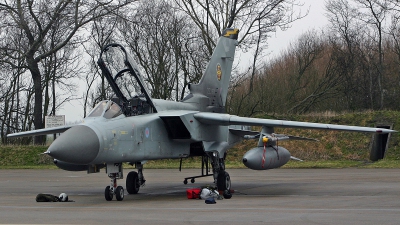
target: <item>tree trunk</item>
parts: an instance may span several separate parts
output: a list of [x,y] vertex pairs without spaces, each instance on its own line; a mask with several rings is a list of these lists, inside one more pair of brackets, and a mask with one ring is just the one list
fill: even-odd
[[[35,129],[40,129],[44,127],[43,124],[42,113],[43,115],[42,107],[43,103],[42,94],[43,94],[41,82],[41,75],[38,64],[33,58],[34,57],[27,57],[27,62],[29,70],[30,70],[33,81],[34,91],[35,96],[34,101],[34,114],[33,116]],[[35,136],[34,143],[34,144],[39,145],[44,145],[45,143],[45,136]]]

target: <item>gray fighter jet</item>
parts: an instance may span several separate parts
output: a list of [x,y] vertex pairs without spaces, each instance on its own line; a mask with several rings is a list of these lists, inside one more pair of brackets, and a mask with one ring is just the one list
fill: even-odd
[[[56,165],[62,169],[73,171],[99,172],[100,168],[106,168],[106,172],[111,179],[111,184],[105,188],[105,199],[109,201],[115,196],[119,201],[124,199],[124,188],[117,185],[117,179],[123,179],[123,162],[135,165],[138,171],[130,171],[126,178],[126,189],[129,194],[138,193],[140,187],[144,185],[143,166],[147,160],[170,159],[180,159],[195,156],[202,157],[202,175],[184,178],[185,185],[189,178],[193,183],[198,177],[212,176],[218,189],[228,196],[231,185],[230,177],[225,168],[225,160],[229,148],[245,138],[252,139],[259,139],[258,145],[243,156],[243,164],[254,170],[264,170],[277,168],[287,163],[291,158],[289,151],[277,145],[278,141],[293,139],[307,139],[293,136],[274,134],[274,127],[281,127],[335,130],[361,132],[390,133],[396,131],[387,129],[300,122],[240,117],[224,113],[238,33],[238,29],[227,28],[223,33],[219,40],[204,74],[198,84],[191,84],[188,88],[190,92],[181,102],[152,99],[136,65],[122,46],[115,44],[107,45],[101,53],[98,64],[111,86],[117,97],[113,100],[100,102],[84,120],[81,124],[23,132],[8,135],[8,137],[20,137],[65,132],[53,142],[45,153],[53,157]],[[123,77],[134,80],[137,91],[135,96],[127,98],[116,81]],[[250,131],[249,126],[262,126],[261,132]],[[119,59],[123,68],[114,65]],[[119,53],[120,57],[111,57],[115,53]],[[208,173],[209,164],[212,168],[212,173]]]

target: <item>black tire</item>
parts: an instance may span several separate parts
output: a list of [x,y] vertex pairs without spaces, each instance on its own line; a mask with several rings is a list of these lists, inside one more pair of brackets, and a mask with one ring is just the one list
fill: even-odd
[[231,182],[230,177],[228,173],[224,171],[220,171],[218,175],[217,182],[217,186],[219,191],[231,190]]
[[223,194],[223,197],[226,199],[230,199],[232,196],[231,192],[229,191],[231,190],[225,190]]
[[105,189],[105,193],[104,191],[105,198],[107,201],[111,201],[113,198],[113,194],[110,189],[110,186],[107,186]]
[[114,194],[116,194],[116,198],[118,201],[122,201],[124,198],[124,190],[122,186],[118,186],[116,189],[116,193]]
[[130,171],[127,176],[126,183],[127,192],[130,194],[137,194],[139,192],[140,186],[139,180],[138,173],[134,171]]

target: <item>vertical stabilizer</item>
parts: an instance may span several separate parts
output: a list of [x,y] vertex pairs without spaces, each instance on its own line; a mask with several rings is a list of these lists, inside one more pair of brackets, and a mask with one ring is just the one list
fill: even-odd
[[224,112],[231,74],[235,51],[237,45],[238,29],[229,28],[225,29],[216,46],[203,76],[198,84],[192,84],[189,86],[190,92],[192,97],[202,97],[208,100],[199,102],[202,108],[206,109],[206,111],[215,112]]

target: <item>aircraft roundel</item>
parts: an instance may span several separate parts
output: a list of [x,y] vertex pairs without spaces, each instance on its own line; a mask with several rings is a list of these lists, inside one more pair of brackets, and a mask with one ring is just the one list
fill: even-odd
[[145,133],[146,138],[148,138],[150,134],[149,128],[147,127],[146,126]]
[[221,65],[218,63],[216,67],[217,80],[218,79],[220,81],[222,77],[222,72]]

